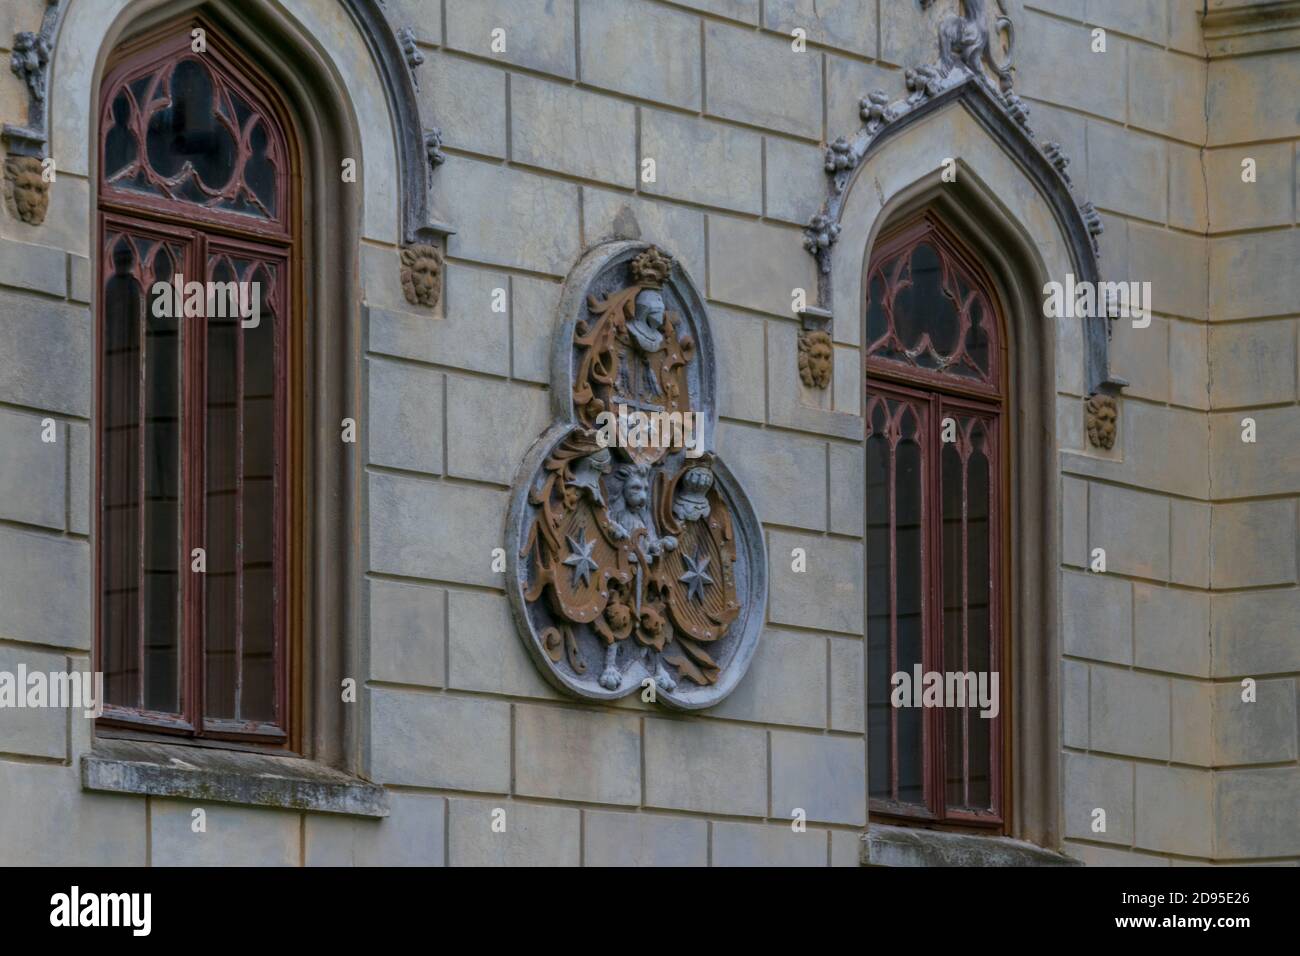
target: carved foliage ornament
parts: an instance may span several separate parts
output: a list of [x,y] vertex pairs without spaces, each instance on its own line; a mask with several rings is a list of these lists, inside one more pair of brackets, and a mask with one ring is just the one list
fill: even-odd
[[556,343],[552,386],[557,422],[534,444],[516,478],[507,529],[508,587],[521,638],[550,683],[581,698],[608,700],[636,693],[678,710],[710,707],[731,692],[745,671],[760,635],[766,602],[766,562],[760,527],[744,491],[711,447],[716,417],[712,344],[702,300],[685,272],[664,252],[643,242],[620,241],[597,246],[571,272],[560,307],[564,322]]
[[400,275],[404,296],[409,304],[435,309],[440,298],[443,258],[441,253],[436,247],[425,244],[417,244],[402,249],[400,258],[401,264]]
[[36,157],[11,155],[5,158],[5,169],[4,192],[6,205],[10,212],[29,225],[40,225],[44,220],[48,209],[50,183],[44,179],[41,159]]

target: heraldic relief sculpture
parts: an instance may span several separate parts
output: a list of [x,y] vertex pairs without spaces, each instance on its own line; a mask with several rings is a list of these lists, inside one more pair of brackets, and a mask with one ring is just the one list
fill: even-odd
[[[556,421],[530,450],[516,475],[507,527],[508,587],[519,633],[547,679],[561,690],[586,699],[613,700],[635,692],[674,709],[692,710],[713,706],[742,679],[762,630],[768,588],[762,530],[744,491],[712,449],[716,420],[714,348],[701,296],[680,265],[661,249],[643,242],[615,241],[592,248],[569,275],[560,303],[560,325],[553,355],[552,395]],[[632,428],[610,427],[616,418]]]

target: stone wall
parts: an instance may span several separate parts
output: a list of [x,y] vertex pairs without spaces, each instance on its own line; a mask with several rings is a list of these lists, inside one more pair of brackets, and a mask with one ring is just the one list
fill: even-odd
[[[791,290],[817,287],[801,228],[826,196],[821,144],[859,128],[858,99],[876,87],[903,96],[903,67],[934,60],[936,10],[906,0],[387,0],[393,26],[412,26],[426,62],[417,70],[423,109],[440,124],[448,160],[434,175],[436,212],[453,227],[438,315],[412,312],[399,289],[396,248],[377,234],[363,242],[364,322],[361,640],[364,770],[391,790],[387,821],[230,805],[207,806],[209,838],[190,832],[188,801],[82,792],[76,762],[91,744],[87,720],[61,712],[0,712],[0,861],[85,862],[637,864],[856,863],[867,812],[864,710],[861,374],[854,316],[838,327],[833,388],[800,397],[828,414],[793,415],[797,329]],[[1090,863],[1153,864],[1300,858],[1297,751],[1296,424],[1296,119],[1276,103],[1297,87],[1297,53],[1206,61],[1197,0],[1015,0],[1017,82],[1040,138],[1062,142],[1077,186],[1102,209],[1104,274],[1153,282],[1156,316],[1146,330],[1116,323],[1111,364],[1128,381],[1114,451],[1087,447],[1080,375],[1061,376],[1055,424],[1060,456],[1063,823],[1066,851]],[[718,353],[722,454],[747,489],[766,528],[772,575],[767,627],[749,674],[726,703],[700,716],[674,717],[635,699],[600,707],[560,698],[531,663],[510,621],[502,574],[492,571],[515,467],[549,419],[549,359],[561,281],[585,246],[612,237],[646,238],[670,250],[706,294]],[[88,663],[91,605],[89,428],[92,421],[89,186],[83,172],[60,172],[47,225],[33,228],[0,213],[0,670],[19,660]],[[37,1],[0,11],[0,43],[40,22]],[[21,117],[22,85],[0,74],[3,118]],[[1258,158],[1259,183],[1235,186],[1239,155]],[[1259,678],[1259,703],[1237,705],[1240,677]],[[1260,443],[1241,444],[1239,420],[1257,419]],[[59,421],[59,442],[39,443],[39,420]],[[789,573],[794,547],[809,553],[809,574]],[[1107,550],[1106,574],[1086,570],[1096,547]],[[1107,53],[1090,52],[1093,28],[1106,29]],[[807,29],[807,51],[791,52],[793,28]],[[1091,831],[1094,807],[1107,809],[1107,832]],[[643,157],[656,160],[655,182],[638,177]],[[807,811],[807,833],[790,828],[794,808]],[[492,51],[492,29],[504,28],[505,52]]]

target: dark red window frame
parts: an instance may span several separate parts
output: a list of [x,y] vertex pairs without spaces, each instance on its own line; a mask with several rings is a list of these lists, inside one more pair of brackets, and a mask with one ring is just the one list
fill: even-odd
[[[101,86],[96,377],[100,410],[96,436],[96,660],[121,665],[106,675],[106,707],[97,727],[118,734],[159,734],[246,747],[295,750],[301,746],[299,616],[291,596],[300,592],[298,562],[288,544],[301,519],[297,484],[302,443],[295,402],[301,367],[296,348],[301,292],[299,151],[287,110],[270,83],[206,19],[191,17],[132,40],[115,52]],[[203,316],[180,318],[163,332],[151,316],[153,269],[159,258],[155,243],[166,243],[173,269],[193,281],[253,278],[263,284],[262,326],[260,330]],[[195,174],[188,160],[169,172],[156,171],[147,138],[151,122],[166,124],[156,116],[182,99],[171,84],[179,69],[206,71],[213,116],[188,117],[203,135],[225,137],[222,158],[233,170],[215,189]],[[154,688],[146,685],[147,642],[171,654],[168,611],[152,614],[146,606],[150,577],[168,579],[145,561],[160,561],[175,580],[173,597],[157,596],[176,607],[173,674],[161,683],[172,706],[148,707]],[[128,269],[141,291],[134,355],[112,345],[137,318],[108,327],[109,283],[123,276],[128,250],[139,253]],[[158,454],[149,429],[176,418],[174,489],[148,494],[145,456]],[[139,460],[132,543],[123,539],[130,517],[114,520],[120,473],[133,469],[110,439],[117,414]],[[217,576],[191,571],[191,552],[225,535],[229,600],[209,599]],[[175,560],[163,546],[150,551],[146,531],[151,506],[175,510]],[[114,559],[125,554],[135,558],[135,608],[111,625],[113,588],[132,581]],[[150,380],[175,374],[175,415],[149,417]],[[138,362],[138,410],[122,415],[124,396],[123,363]],[[177,349],[177,371],[155,370],[149,339]],[[227,614],[225,647],[211,639],[211,611],[220,606]],[[225,467],[234,491],[213,490],[212,467]],[[212,342],[222,343],[226,376],[213,377]],[[232,441],[220,444],[213,429],[233,419]],[[205,30],[206,51],[192,51],[192,30]],[[213,153],[199,141],[190,151],[210,162]],[[109,170],[109,135],[118,136]],[[249,635],[258,635],[262,646],[247,647]],[[250,589],[248,575],[259,576],[259,587]],[[219,495],[231,500],[216,513]]]
[[[870,658],[868,695],[871,811],[873,819],[933,827],[1004,832],[1010,817],[1010,701],[1008,583],[1008,446],[1005,388],[1006,351],[1000,305],[994,286],[978,261],[934,212],[926,212],[879,241],[867,271],[866,405],[867,465],[868,653]],[[890,676],[918,659],[923,672],[990,670],[999,672],[999,712],[997,718],[979,718],[976,708],[893,708]],[[956,426],[956,442],[944,443],[941,425],[949,417]],[[940,296],[946,323],[934,319]]]

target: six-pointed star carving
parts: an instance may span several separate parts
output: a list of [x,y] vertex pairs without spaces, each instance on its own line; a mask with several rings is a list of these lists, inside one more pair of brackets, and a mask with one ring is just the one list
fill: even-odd
[[688,589],[688,600],[695,600],[702,603],[704,585],[714,583],[713,579],[705,572],[710,561],[708,557],[697,551],[695,558],[685,554],[682,556],[688,568],[687,572],[680,576],[678,580],[686,584]]
[[597,570],[598,566],[591,556],[595,541],[587,542],[585,536],[585,528],[579,528],[576,542],[573,537],[566,535],[571,554],[562,562],[566,565],[573,567],[572,587],[578,588],[580,578],[583,585],[589,583],[590,572]]

